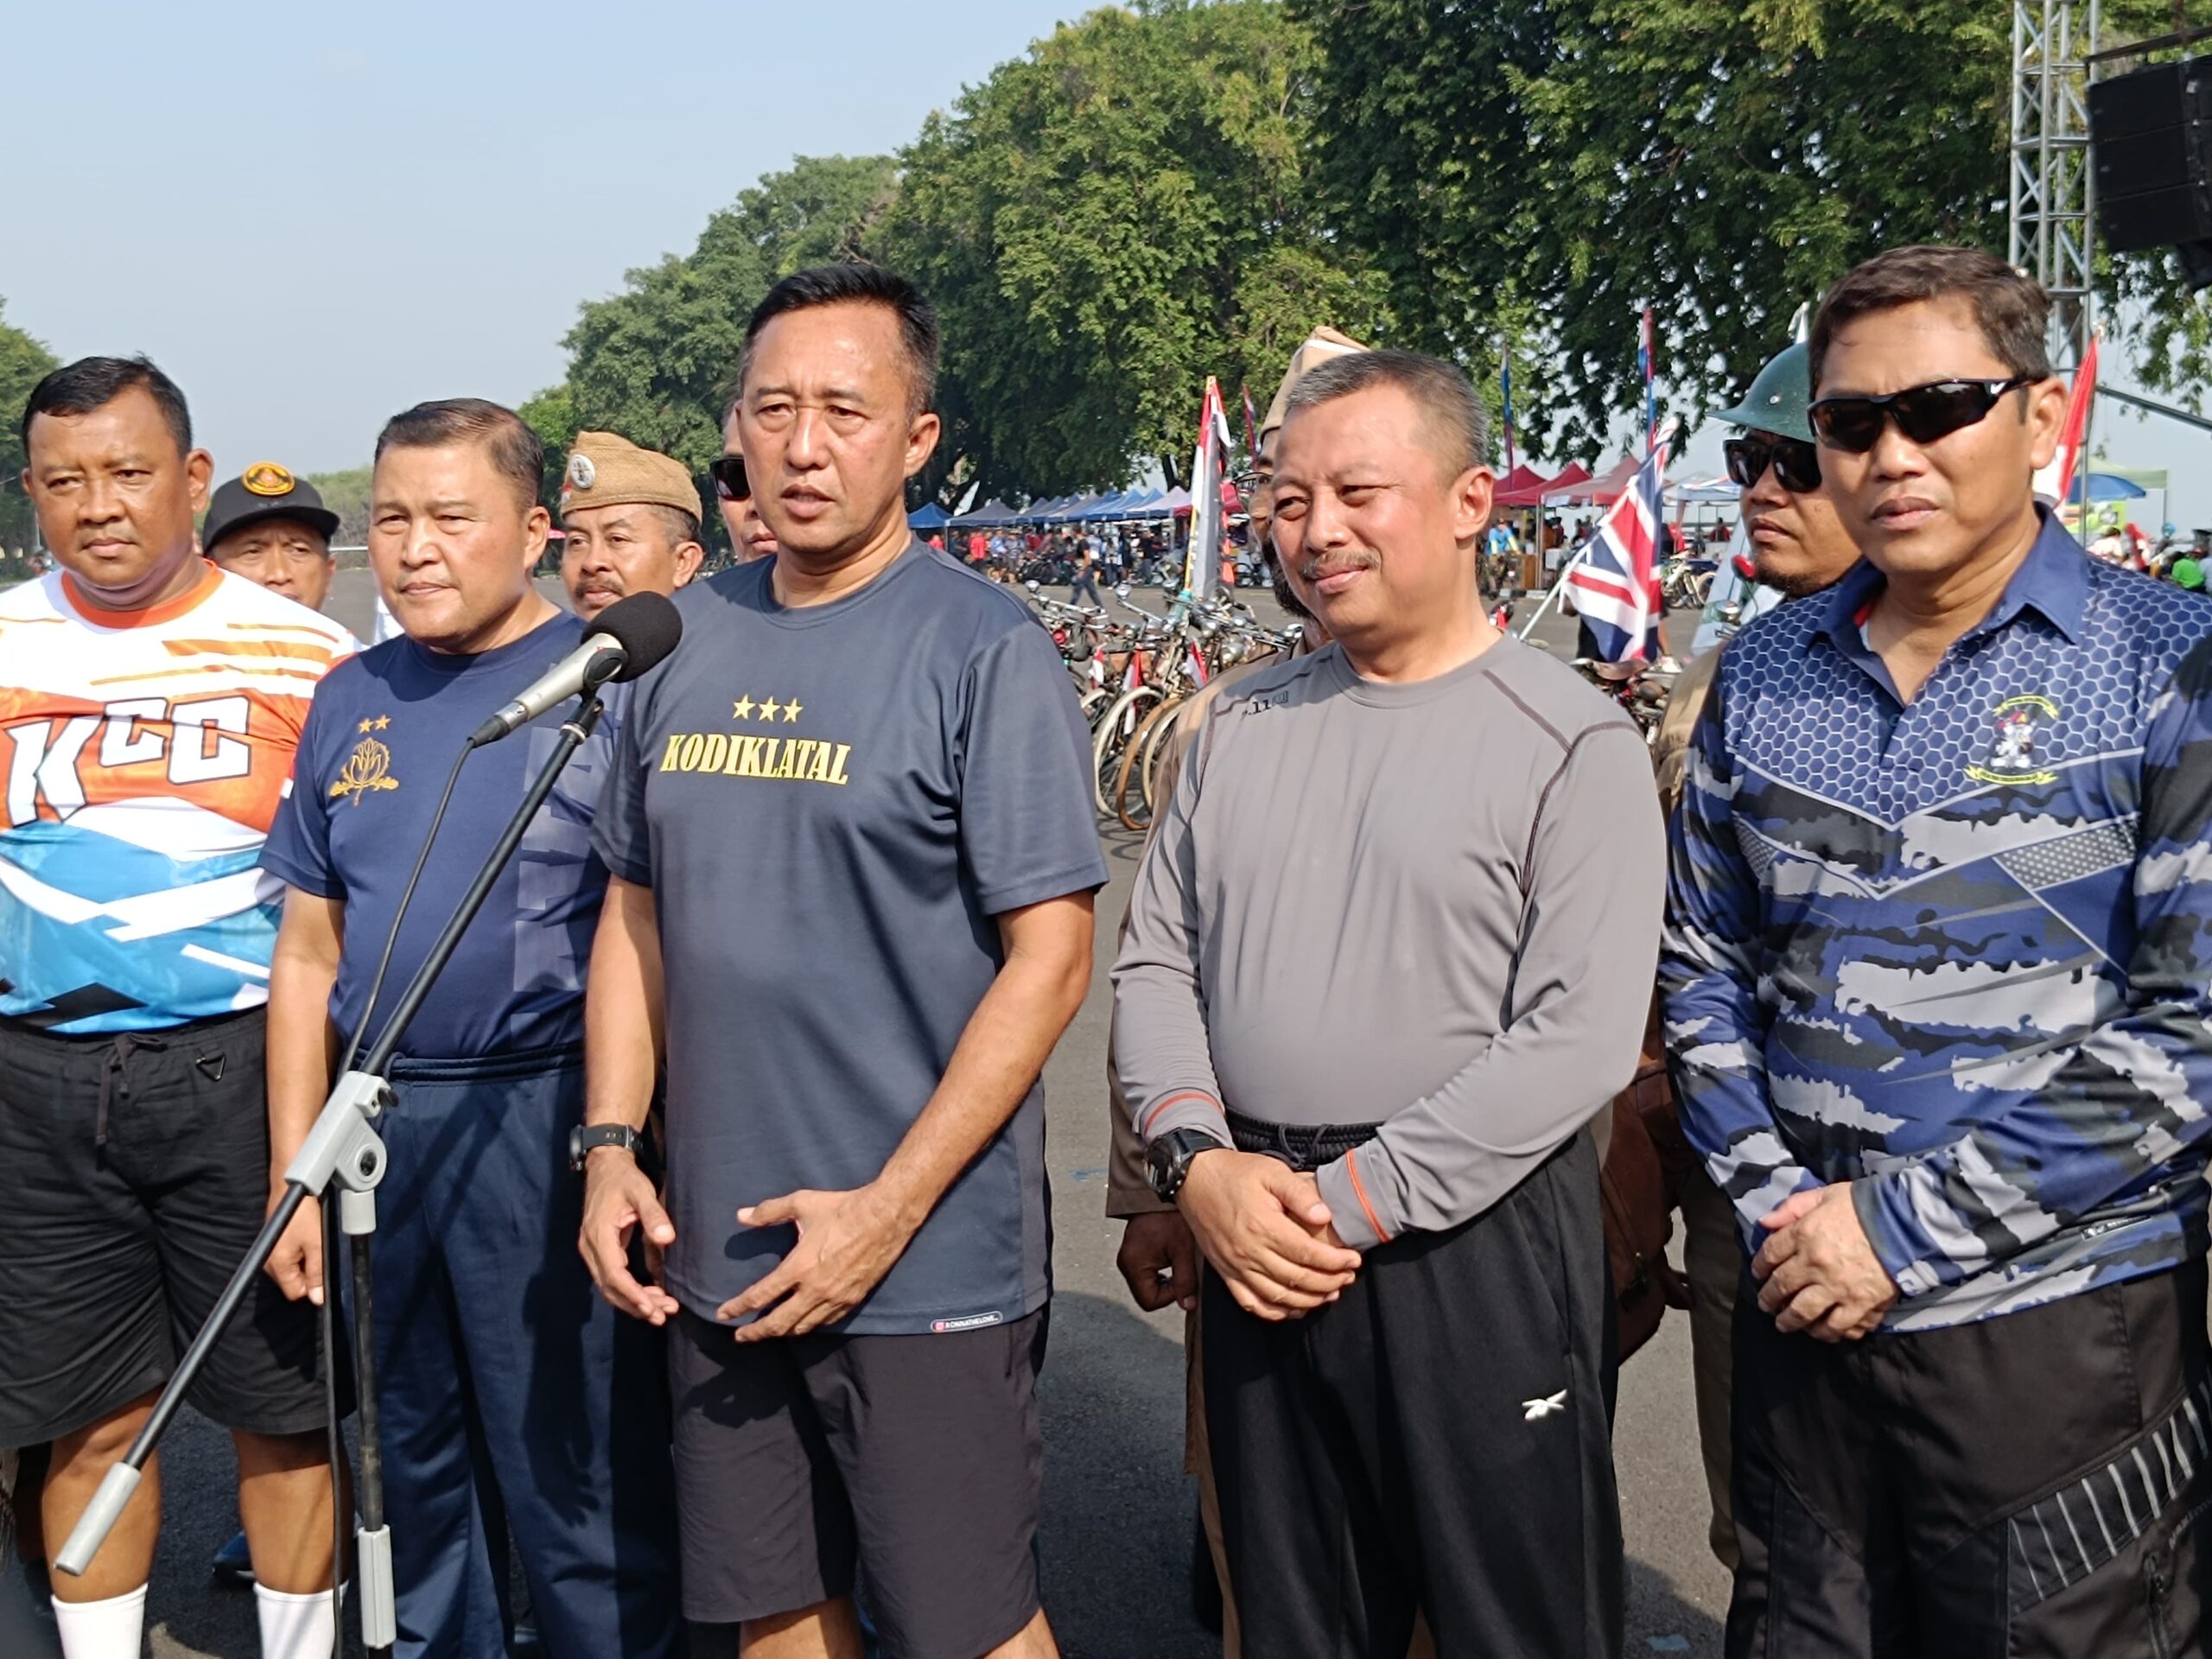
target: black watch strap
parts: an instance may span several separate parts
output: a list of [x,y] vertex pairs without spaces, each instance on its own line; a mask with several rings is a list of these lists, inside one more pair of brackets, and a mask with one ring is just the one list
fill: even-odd
[[643,1146],[644,1139],[638,1130],[626,1124],[579,1125],[572,1130],[569,1141],[569,1156],[572,1171],[582,1173],[589,1153],[601,1147],[619,1147],[635,1156]]
[[1224,1149],[1226,1143],[1217,1137],[1191,1128],[1173,1130],[1154,1141],[1147,1150],[1147,1178],[1156,1197],[1165,1203],[1175,1202],[1193,1158],[1206,1150]]

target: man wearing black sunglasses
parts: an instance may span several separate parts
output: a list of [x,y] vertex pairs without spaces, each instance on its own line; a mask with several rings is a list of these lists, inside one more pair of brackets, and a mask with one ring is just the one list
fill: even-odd
[[1735,1324],[1737,1577],[1727,1651],[1783,1659],[1889,1652],[2143,1655],[2201,1651],[2205,1548],[2191,1522],[2212,1506],[2212,1370],[2206,1343],[2205,1181],[2212,1052],[2212,605],[2093,562],[2032,498],[2031,478],[2056,451],[2065,398],[2045,356],[2048,296],[1996,258],[1963,249],[1902,248],[1858,267],[1826,298],[1809,341],[1822,487],[1866,559],[1822,598],[1775,611],[1731,643],[1674,829],[1672,917],[1660,975],[1687,1132],[1733,1204],[1753,1257]]
[[726,415],[724,428],[725,453],[709,465],[718,504],[729,537],[734,563],[743,564],[774,556],[779,551],[775,536],[758,510],[739,448],[737,404],[734,401]]
[[[1820,469],[1808,412],[1811,392],[1807,346],[1795,342],[1766,363],[1737,404],[1713,416],[1744,429],[1723,444],[1730,477],[1743,489],[1740,503],[1758,581],[1786,599],[1803,599],[1833,586],[1859,561],[1859,552],[1821,488]],[[1738,1559],[1731,1501],[1731,1325],[1742,1259],[1727,1195],[1700,1169],[1693,1168],[1678,1179],[1686,1264],[1692,1290],[1693,1375],[1700,1441],[1711,1505],[1708,1540],[1716,1557],[1732,1569]],[[1717,646],[1693,660],[1675,683],[1652,752],[1663,807],[1672,814],[1684,788],[1694,730],[1708,703],[1723,651]]]

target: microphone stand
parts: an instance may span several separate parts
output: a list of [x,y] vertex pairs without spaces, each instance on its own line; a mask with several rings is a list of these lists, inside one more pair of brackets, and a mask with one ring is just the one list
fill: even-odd
[[555,751],[533,780],[520,805],[404,991],[378,1039],[355,1067],[338,1078],[311,1132],[286,1171],[284,1192],[155,1404],[147,1421],[122,1459],[111,1467],[53,1564],[60,1571],[80,1577],[120,1516],[179,1404],[262,1272],[283,1231],[305,1198],[338,1188],[339,1213],[351,1267],[359,1452],[356,1570],[364,1647],[372,1658],[389,1653],[397,1637],[391,1533],[384,1514],[383,1463],[376,1394],[372,1273],[366,1241],[375,1230],[374,1190],[385,1172],[385,1149],[373,1125],[394,1096],[383,1075],[404,1033],[569,759],[594,730],[603,711],[595,684],[587,689],[577,711],[560,728]]

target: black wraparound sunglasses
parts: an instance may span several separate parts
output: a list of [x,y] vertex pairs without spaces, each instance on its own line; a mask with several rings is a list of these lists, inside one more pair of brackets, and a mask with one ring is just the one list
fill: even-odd
[[1929,444],[1986,418],[2005,394],[2034,383],[2043,377],[2022,374],[2002,379],[1945,379],[1880,396],[1845,396],[1819,399],[1809,405],[1808,416],[1822,443],[1851,454],[1866,454],[1878,443],[1885,421],[1893,420],[1903,435],[1915,444]]
[[1808,493],[1819,490],[1821,476],[1816,448],[1802,440],[1746,436],[1725,441],[1723,449],[1727,473],[1732,480],[1745,490],[1756,485],[1771,464],[1782,487],[1794,493]]
[[709,462],[709,471],[714,481],[718,497],[723,500],[734,501],[748,499],[752,493],[742,454],[724,454]]

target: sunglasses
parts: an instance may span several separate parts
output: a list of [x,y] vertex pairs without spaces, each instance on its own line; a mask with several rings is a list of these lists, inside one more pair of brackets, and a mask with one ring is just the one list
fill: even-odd
[[2040,377],[2022,374],[2002,379],[1946,379],[1881,396],[1847,396],[1817,400],[1809,406],[1808,416],[1822,444],[1851,454],[1867,454],[1879,441],[1885,421],[1894,420],[1900,432],[1915,444],[1928,445],[1986,418],[2003,397],[2017,389],[2034,384]]
[[1727,473],[1732,482],[1747,490],[1757,485],[1771,464],[1778,481],[1784,490],[1801,494],[1818,491],[1821,481],[1816,448],[1812,443],[1793,439],[1745,436],[1725,441],[1723,448]]
[[711,461],[709,467],[719,499],[727,501],[740,501],[750,499],[752,492],[747,475],[742,454],[725,454]]

